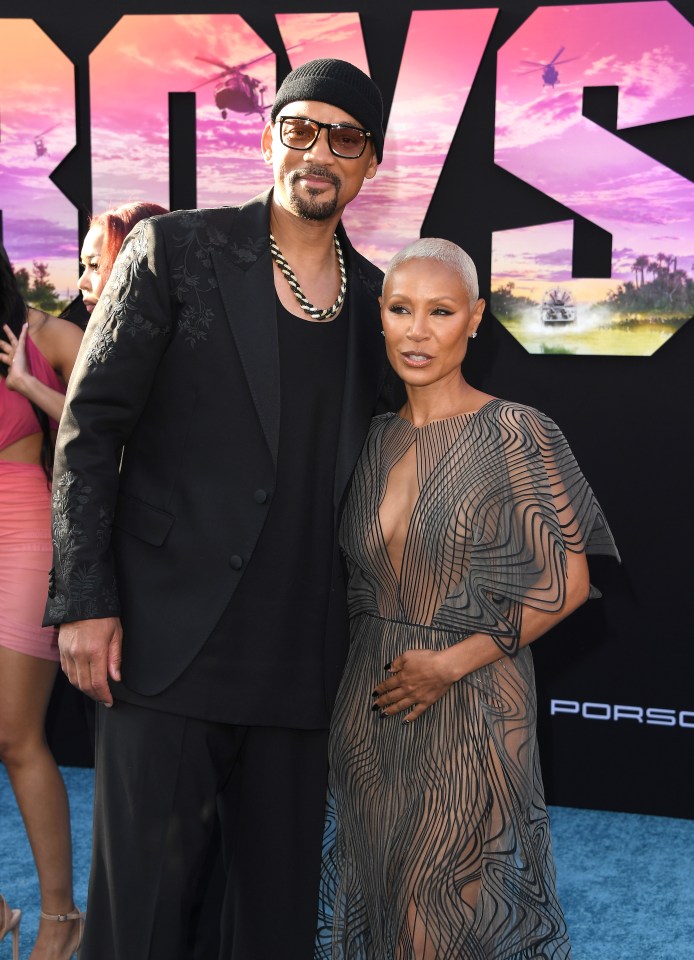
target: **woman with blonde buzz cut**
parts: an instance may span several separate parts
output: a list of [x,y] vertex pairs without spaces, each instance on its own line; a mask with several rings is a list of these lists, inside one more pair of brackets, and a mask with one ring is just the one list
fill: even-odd
[[333,717],[330,753],[334,821],[329,826],[321,889],[321,919],[316,956],[333,960],[566,960],[571,949],[555,886],[555,870],[537,750],[534,674],[529,645],[589,598],[587,551],[618,555],[606,520],[557,425],[536,409],[485,394],[467,383],[460,366],[484,316],[474,264],[465,252],[447,240],[423,238],[394,256],[385,276],[380,313],[389,361],[406,386],[407,400],[399,413],[375,417],[355,472],[339,533],[349,572],[350,650]]

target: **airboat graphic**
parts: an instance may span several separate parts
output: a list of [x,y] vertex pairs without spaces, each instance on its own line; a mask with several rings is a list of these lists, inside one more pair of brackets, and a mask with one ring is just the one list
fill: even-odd
[[541,314],[541,321],[545,327],[556,327],[565,326],[575,323],[577,319],[577,307],[570,292],[559,288],[553,288],[545,292],[540,308]]

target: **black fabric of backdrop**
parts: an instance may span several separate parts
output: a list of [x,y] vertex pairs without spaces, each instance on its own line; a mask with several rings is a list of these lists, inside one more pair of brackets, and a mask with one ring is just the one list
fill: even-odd
[[[592,563],[593,578],[605,598],[588,604],[534,646],[538,680],[539,731],[548,801],[556,804],[688,817],[694,816],[694,789],[689,760],[694,744],[694,657],[691,622],[692,475],[688,456],[694,395],[694,322],[688,323],[652,357],[542,356],[528,354],[488,311],[465,367],[470,382],[491,394],[535,405],[560,424],[605,510],[623,558],[623,565],[599,558]],[[76,65],[78,145],[52,177],[79,210],[83,237],[91,204],[88,55],[123,14],[240,13],[277,55],[278,82],[290,69],[274,18],[275,12],[359,12],[372,74],[390,106],[412,9],[473,8],[492,4],[389,0],[340,4],[332,0],[241,0],[236,4],[207,0],[202,11],[192,0],[116,0],[107,4],[27,0],[21,4],[0,0],[0,17],[32,17]],[[479,268],[482,295],[489,299],[491,232],[541,222],[573,218],[578,223],[573,268],[579,276],[610,276],[610,237],[605,232],[493,164],[496,52],[536,7],[532,3],[502,0],[494,27],[421,233],[445,237],[466,247]],[[694,179],[694,121],[690,118],[615,132],[616,99],[613,88],[595,88],[585,93],[584,114],[687,178]],[[191,97],[172,96],[171,208],[195,204],[195,144]],[[60,761],[80,765],[91,761],[83,707],[65,684],[58,685],[49,721],[52,742]],[[587,708],[586,713],[614,716],[614,704],[682,711],[683,726],[550,714],[551,699],[608,705]],[[680,0],[672,5],[693,21],[694,3]]]

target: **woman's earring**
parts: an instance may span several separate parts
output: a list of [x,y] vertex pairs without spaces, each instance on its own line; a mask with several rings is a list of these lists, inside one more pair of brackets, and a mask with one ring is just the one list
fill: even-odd
[[473,331],[471,335],[470,334],[470,339],[475,339],[477,336],[477,330]]
[[381,334],[384,338],[385,336],[385,331],[383,330],[381,330]]

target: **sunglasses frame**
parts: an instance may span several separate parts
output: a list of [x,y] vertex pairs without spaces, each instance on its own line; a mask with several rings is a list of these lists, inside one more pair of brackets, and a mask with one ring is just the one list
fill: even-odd
[[[311,118],[287,115],[277,117],[275,122],[279,125],[279,133],[280,141],[286,148],[305,152],[313,147],[318,139],[322,129],[326,129],[328,145],[332,154],[341,159],[359,159],[363,154],[367,144],[372,135],[370,131],[350,123],[324,123]],[[284,120],[297,120],[312,124],[317,128],[314,138],[309,144],[299,147],[285,143],[283,136],[283,124]],[[331,132],[336,129],[345,129],[345,128],[358,131],[364,134],[364,140],[360,151],[357,155],[351,156],[340,153],[334,148],[331,138]]]

